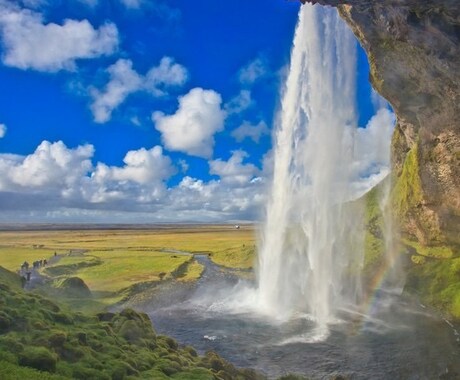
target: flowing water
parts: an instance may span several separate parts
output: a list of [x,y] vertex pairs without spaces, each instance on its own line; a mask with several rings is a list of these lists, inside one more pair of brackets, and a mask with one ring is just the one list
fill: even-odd
[[422,306],[391,292],[382,290],[376,293],[367,316],[352,310],[339,310],[336,323],[329,325],[329,335],[323,339],[309,339],[317,336],[317,324],[307,315],[298,315],[287,321],[278,321],[255,314],[234,305],[234,299],[229,298],[229,289],[251,286],[238,280],[236,276],[215,265],[205,256],[197,256],[198,261],[206,267],[203,277],[196,285],[167,288],[155,293],[149,302],[135,303],[130,305],[147,312],[151,317],[157,331],[174,337],[182,344],[192,345],[202,353],[212,349],[237,366],[258,369],[272,379],[290,373],[304,374],[314,379],[328,379],[335,374],[340,374],[352,379],[394,380],[421,379],[460,379],[460,345],[459,336],[454,327]]
[[[356,68],[356,41],[333,9],[304,5],[301,10],[291,55],[291,62],[274,142],[274,172],[273,183],[259,255],[258,272],[256,281],[240,280],[235,273],[218,267],[204,255],[196,257],[206,268],[202,277],[196,284],[189,285],[169,283],[141,301],[132,300],[130,305],[149,312],[157,331],[173,336],[183,344],[191,344],[202,352],[212,349],[236,365],[259,369],[272,379],[290,372],[304,374],[316,379],[338,374],[354,379],[460,379],[460,342],[456,328],[414,301],[401,296],[401,284],[380,285],[367,301],[360,291],[359,271],[363,264],[363,235],[361,214],[349,202],[353,197],[353,181],[356,177],[356,163],[354,155],[356,128],[355,96]],[[388,252],[392,251],[392,235],[388,233],[385,241]],[[384,212],[385,230],[391,231],[391,220]],[[394,257],[389,253],[387,270],[394,264]]]

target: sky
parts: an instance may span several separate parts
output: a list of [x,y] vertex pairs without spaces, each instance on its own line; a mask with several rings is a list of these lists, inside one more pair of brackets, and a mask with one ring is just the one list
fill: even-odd
[[[0,0],[0,223],[46,222],[117,223],[205,222],[240,222],[261,220],[270,180],[272,136],[289,58],[300,3],[284,0],[194,0]],[[382,102],[371,90],[368,80],[369,70],[364,52],[358,49],[357,98],[361,139],[361,156],[373,170],[366,172],[362,187],[367,188],[381,178],[388,164],[386,151],[375,154],[375,140],[389,139],[393,122],[390,112],[377,112]]]

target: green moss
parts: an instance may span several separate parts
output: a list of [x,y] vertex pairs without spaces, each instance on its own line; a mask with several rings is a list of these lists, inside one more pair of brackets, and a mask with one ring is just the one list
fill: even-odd
[[[23,283],[21,280],[20,276],[8,270],[1,266],[0,267],[0,274],[1,286],[16,289],[22,288]],[[0,290],[2,289],[0,286]],[[3,289],[6,290],[8,289]]]
[[406,290],[418,294],[423,302],[433,306],[457,319],[460,319],[460,258],[445,260],[437,260],[433,259],[427,260],[425,264],[412,267],[408,272],[408,277],[406,286]]
[[425,246],[417,242],[412,240],[404,239],[403,243],[411,247],[416,250],[417,254],[427,257],[439,259],[448,259],[454,257],[454,252],[452,248],[447,246]]
[[[148,315],[128,308],[118,313],[101,313],[96,316],[87,316],[80,313],[74,313],[65,306],[56,303],[38,294],[26,293],[19,287],[14,289],[3,282],[0,277],[0,284],[5,285],[0,292],[1,316],[9,321],[7,328],[0,332],[0,362],[9,363],[8,370],[0,369],[0,379],[127,379],[143,378],[150,379],[164,379],[172,377],[179,379],[254,379],[250,371],[238,370],[214,353],[203,358],[191,347],[181,348],[173,338],[165,336],[157,336]],[[202,368],[204,361],[209,369]],[[37,369],[48,372],[42,375]],[[57,373],[55,378],[49,372]],[[15,377],[16,372],[22,376]]]
[[28,366],[43,371],[54,372],[56,369],[57,356],[54,354],[44,347],[25,347],[24,351],[20,354],[19,359],[19,364],[23,366]]
[[426,258],[424,256],[416,255],[412,255],[411,258],[411,262],[418,265],[425,264],[426,262]]
[[364,246],[364,275],[371,277],[373,272],[378,269],[379,265],[383,263],[385,252],[385,243],[383,239],[384,233],[384,220],[382,210],[380,204],[381,192],[383,191],[383,187],[387,185],[384,181],[366,193],[362,199],[364,203],[364,221],[365,225]]
[[392,193],[392,200],[393,208],[397,216],[399,216],[403,221],[410,210],[416,208],[422,201],[423,195],[418,163],[418,144],[415,144],[407,154],[404,163],[401,174],[396,180]]
[[12,363],[7,361],[2,361],[0,358],[0,379],[5,380],[41,380],[67,380],[70,378],[46,372],[42,372],[31,368],[23,367],[18,366]]

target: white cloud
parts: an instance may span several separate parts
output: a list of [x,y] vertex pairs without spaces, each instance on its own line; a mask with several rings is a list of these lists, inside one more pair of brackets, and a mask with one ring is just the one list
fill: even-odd
[[356,170],[361,173],[371,167],[389,167],[391,138],[395,123],[395,116],[392,112],[385,108],[381,108],[369,121],[366,128],[358,128],[355,137],[354,153]]
[[92,145],[86,145],[80,146],[74,149],[68,149],[62,141],[51,143],[47,141],[43,141],[37,148],[34,153],[27,156],[21,156],[5,154],[0,154],[0,190],[4,191],[22,189],[65,189],[73,186],[78,183],[79,179],[90,171],[92,166],[90,159],[93,155],[94,149]]
[[384,178],[390,171],[390,160],[391,138],[395,123],[395,115],[386,108],[380,108],[377,112],[369,121],[366,128],[358,128],[355,133],[354,139],[352,173],[354,194],[360,196],[369,190]]
[[226,110],[228,114],[237,114],[249,108],[253,105],[253,101],[251,96],[251,92],[248,90],[241,90],[240,93],[225,104],[225,110]]
[[1,124],[0,122],[0,138],[3,138],[5,136],[7,129],[6,125],[5,124]]
[[166,115],[161,112],[154,112],[152,118],[156,129],[161,133],[163,142],[166,148],[173,151],[179,151],[198,157],[208,158],[212,156],[214,144],[214,134],[223,129],[226,113],[221,108],[222,99],[220,95],[214,91],[200,88],[194,88],[187,94],[179,98],[179,106],[175,114],[171,115]]
[[22,69],[32,69],[40,71],[55,72],[61,70],[75,70],[77,59],[88,59],[111,54],[115,51],[118,45],[118,32],[116,26],[112,23],[107,23],[96,29],[86,20],[79,21],[67,19],[60,25],[53,23],[45,23],[41,14],[25,9],[20,9],[7,2],[0,1],[0,30],[3,47],[3,54],[2,59],[4,64],[10,66]]
[[258,143],[262,135],[266,135],[270,133],[269,129],[264,121],[260,121],[257,125],[253,125],[247,121],[244,121],[239,127],[232,131],[231,135],[234,137],[237,142],[242,142],[246,138],[250,138],[256,143]]
[[161,60],[159,65],[150,69],[146,75],[145,80],[145,90],[152,92],[156,96],[162,96],[166,94],[165,89],[172,86],[181,86],[187,81],[188,77],[187,70],[182,65],[175,63],[173,59],[169,57],[163,57]]
[[111,117],[112,111],[124,101],[128,95],[138,90],[142,84],[142,79],[132,68],[132,61],[124,59],[119,59],[116,63],[110,66],[107,70],[110,76],[110,80],[102,92],[94,88],[91,95],[95,99],[91,106],[95,121],[99,123],[107,122]]
[[178,171],[159,146],[130,151],[125,156],[122,166],[110,166],[101,162],[93,165],[94,148],[91,144],[68,149],[63,142],[50,143],[44,140],[34,152],[26,156],[10,154],[0,154],[0,221],[48,221],[115,222],[210,221],[219,221],[258,220],[265,197],[264,181],[256,176],[260,172],[251,164],[242,163],[247,154],[236,151],[228,161],[218,160],[212,161],[213,172],[221,178],[207,182],[197,178],[185,177],[176,186],[167,188],[166,181]]
[[187,70],[182,66],[174,62],[172,58],[168,57],[164,57],[160,62],[159,66],[151,68],[148,72],[145,77],[137,73],[133,68],[132,61],[127,59],[120,59],[106,70],[110,78],[103,91],[93,88],[90,93],[94,100],[90,107],[96,122],[101,123],[107,122],[111,117],[113,110],[123,103],[129,95],[138,91],[147,91],[151,93],[155,96],[162,96],[166,94],[166,89],[172,86],[179,86],[184,84],[187,79]]
[[[70,149],[61,141],[53,143],[44,140],[32,154],[25,156],[6,154],[0,154],[0,209],[4,197],[12,196],[17,199],[24,198],[24,205],[18,207],[42,208],[51,207],[61,207],[72,205],[82,208],[90,208],[97,204],[104,204],[108,208],[122,208],[129,203],[133,209],[146,202],[153,202],[165,196],[166,192],[165,181],[178,171],[172,163],[170,158],[164,155],[161,146],[156,146],[149,150],[143,148],[127,152],[123,160],[124,166],[109,166],[100,162],[94,167],[91,161],[94,154],[94,147],[89,144]],[[37,204],[29,204],[34,201],[32,197],[36,197]]]
[[128,151],[123,161],[125,165],[122,167],[110,167],[102,163],[98,164],[95,170],[91,178],[98,182],[113,181],[118,181],[122,182],[129,181],[144,185],[150,183],[167,179],[176,171],[173,166],[169,157],[163,155],[163,151],[160,146],[156,146],[149,150],[143,149]]
[[232,155],[228,161],[224,161],[220,159],[214,160],[209,162],[210,168],[210,174],[218,175],[225,184],[238,184],[243,185],[248,183],[259,173],[259,169],[254,164],[243,164],[243,160],[248,157],[247,153],[241,150],[232,151]]
[[247,65],[240,69],[239,74],[239,80],[241,84],[247,85],[251,85],[267,74],[269,70],[268,69],[266,59],[259,57],[248,63]]
[[173,165],[169,157],[163,155],[163,151],[160,146],[156,146],[149,150],[142,148],[138,150],[129,151],[126,155],[123,161],[125,165],[123,167],[109,166],[99,162],[91,176],[90,186],[84,189],[86,198],[92,202],[97,203],[103,203],[122,199],[142,203],[155,201],[164,196],[166,189],[164,181],[176,173],[176,169]]

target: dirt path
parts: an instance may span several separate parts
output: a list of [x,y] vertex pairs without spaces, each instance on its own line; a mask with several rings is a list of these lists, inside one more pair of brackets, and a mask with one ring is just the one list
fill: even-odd
[[[42,274],[41,271],[44,267],[37,269],[31,268],[30,270],[31,274],[30,276],[30,280],[25,283],[24,288],[26,290],[31,290],[43,285],[48,279],[48,277]],[[48,265],[52,265],[58,262],[62,257],[66,256],[66,254],[56,254],[58,255],[54,255],[48,259],[47,260]]]

